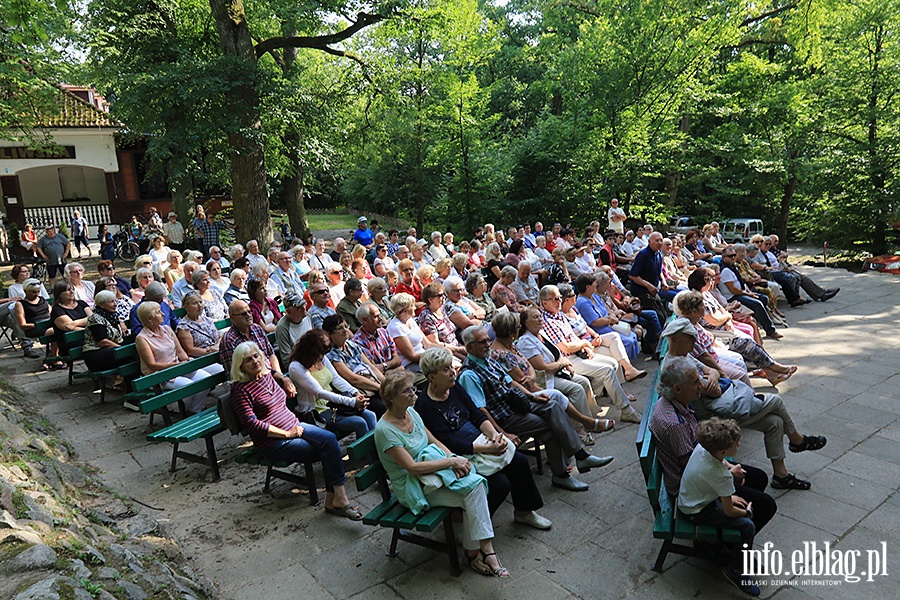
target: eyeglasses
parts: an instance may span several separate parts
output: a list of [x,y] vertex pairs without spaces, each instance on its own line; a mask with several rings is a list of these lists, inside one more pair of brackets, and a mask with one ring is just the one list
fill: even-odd
[[491,342],[489,338],[484,339],[473,340],[472,339],[471,344],[480,345],[490,345]]
[[250,311],[244,311],[246,312],[237,313],[231,316],[236,317],[252,317],[252,312]]
[[105,266],[104,271],[114,271],[115,269],[115,267],[111,265],[110,265],[106,267]]
[[328,293],[328,290],[326,289],[321,289],[323,290],[319,290],[312,292],[310,293],[312,294],[324,294]]
[[545,301],[556,302],[556,301],[560,301],[560,302],[564,299],[560,296],[558,296],[554,297],[546,298]]
[[408,396],[412,395],[416,395],[418,391],[416,387],[414,386],[409,386],[411,387],[405,388],[402,392],[403,394]]
[[736,253],[732,253],[728,254],[723,254],[722,257],[724,258],[728,257],[732,257],[736,256]]

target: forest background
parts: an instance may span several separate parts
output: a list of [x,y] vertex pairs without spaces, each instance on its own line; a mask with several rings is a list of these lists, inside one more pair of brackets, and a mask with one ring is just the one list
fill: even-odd
[[307,230],[305,208],[352,206],[459,233],[486,222],[509,225],[524,220],[580,224],[604,217],[609,198],[618,197],[629,215],[660,224],[677,214],[700,218],[756,217],[791,240],[823,241],[880,252],[896,244],[900,213],[897,174],[900,158],[900,0],[707,1],[645,0],[0,0],[0,132],[36,146],[52,143],[34,128],[53,101],[47,81],[93,86],[110,100],[113,114],[131,135],[146,140],[152,175],[165,178],[182,219],[199,190],[220,187],[233,195],[238,239],[271,237],[270,208],[286,209],[295,232]]

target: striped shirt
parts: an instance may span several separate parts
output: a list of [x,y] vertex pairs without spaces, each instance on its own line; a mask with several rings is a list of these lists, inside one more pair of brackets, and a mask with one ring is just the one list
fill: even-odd
[[385,328],[378,328],[373,336],[364,330],[362,326],[357,332],[352,339],[362,350],[365,354],[374,364],[378,365],[390,362],[396,354],[396,348],[393,340]]
[[231,400],[233,409],[256,448],[263,449],[277,443],[279,439],[267,437],[271,426],[290,431],[299,424],[297,417],[287,408],[285,392],[275,381],[270,372],[266,375],[254,381],[246,382],[233,382],[231,386]]

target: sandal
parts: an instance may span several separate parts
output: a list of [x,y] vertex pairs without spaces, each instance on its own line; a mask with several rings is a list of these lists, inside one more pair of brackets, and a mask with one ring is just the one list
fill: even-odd
[[482,560],[478,551],[473,555],[469,555],[467,551],[465,554],[466,561],[470,568],[482,575],[489,576],[493,575],[493,573],[489,566]]
[[586,446],[591,446],[595,444],[597,440],[593,436],[591,432],[587,432],[580,436],[582,443]]
[[350,503],[342,507],[325,507],[325,512],[337,516],[346,518],[353,521],[360,521],[363,517],[358,507],[351,506]]
[[783,477],[778,477],[773,475],[771,484],[774,489],[785,489],[808,490],[812,487],[809,481],[799,479],[793,474],[789,474]]
[[813,451],[818,450],[825,446],[828,440],[823,436],[812,436],[804,435],[804,440],[802,444],[789,444],[789,448],[792,452],[797,453],[805,451]]
[[497,558],[498,567],[493,570],[487,562],[487,558],[490,556],[496,556],[495,552],[485,554],[482,550],[478,550],[481,556],[482,561],[488,569],[491,569],[493,575],[502,579],[510,578],[510,573],[499,561]]
[[[607,432],[613,430],[615,426],[615,420],[609,419],[594,419],[594,427],[589,431],[597,433]],[[603,428],[601,428],[601,421],[603,424]]]
[[640,370],[633,373],[629,376],[626,375],[625,380],[627,382],[631,382],[642,378],[646,376],[648,372],[645,370]]

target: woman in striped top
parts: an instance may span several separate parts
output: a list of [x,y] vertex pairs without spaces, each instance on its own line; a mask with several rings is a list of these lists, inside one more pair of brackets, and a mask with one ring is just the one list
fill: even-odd
[[233,410],[256,448],[272,461],[306,462],[312,460],[322,460],[326,489],[325,512],[357,521],[362,519],[359,508],[351,505],[345,489],[346,478],[343,467],[341,450],[334,433],[308,424],[301,424],[295,415],[286,407],[286,396],[282,388],[276,383],[267,366],[267,362],[258,346],[253,342],[244,342],[237,346],[233,354],[231,370],[231,399]]

